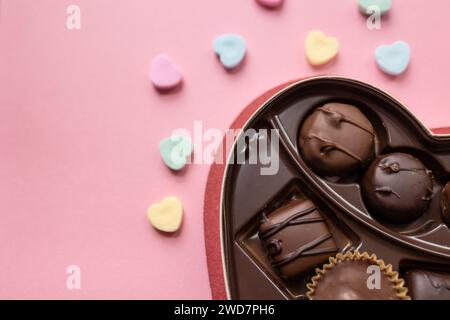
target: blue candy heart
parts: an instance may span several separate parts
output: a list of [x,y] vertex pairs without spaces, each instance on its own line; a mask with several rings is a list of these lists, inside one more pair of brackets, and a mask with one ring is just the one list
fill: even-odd
[[378,67],[383,71],[388,74],[396,76],[402,74],[406,70],[408,66],[410,61],[411,51],[409,46],[406,42],[402,41],[397,41],[390,45],[383,45],[378,47],[375,52],[375,57]]
[[190,156],[193,150],[191,140],[185,136],[177,135],[173,135],[160,141],[159,149],[163,160],[166,165],[170,168],[174,170],[180,170],[186,165],[187,161],[187,157]]
[[367,9],[374,6],[378,8],[380,10],[380,14],[382,15],[387,13],[391,8],[392,4],[392,0],[359,0],[358,2],[360,11],[364,14],[368,15],[373,13],[373,11]]
[[246,44],[245,40],[242,36],[233,34],[225,34],[216,38],[213,43],[213,47],[215,52],[219,55],[220,61],[224,67],[228,69],[232,69],[236,67],[241,63],[245,56],[246,52]]

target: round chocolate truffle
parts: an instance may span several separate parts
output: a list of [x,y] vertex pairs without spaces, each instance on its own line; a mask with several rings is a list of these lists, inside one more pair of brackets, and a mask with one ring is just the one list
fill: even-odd
[[319,174],[326,176],[341,177],[362,168],[369,163],[375,154],[375,132],[371,123],[362,113],[359,109],[349,104],[335,103],[328,103],[315,109],[313,113],[307,117],[302,126],[300,132],[299,143],[302,156],[307,165],[309,166]]
[[312,300],[411,300],[407,293],[408,289],[404,287],[404,281],[398,277],[398,273],[392,270],[392,266],[386,264],[375,256],[367,253],[352,252],[348,252],[344,254],[339,253],[336,257],[331,257],[330,262],[321,269],[316,270],[316,274],[307,286],[308,290],[307,297]]
[[428,207],[433,195],[433,176],[431,171],[427,169],[420,160],[408,154],[402,153],[391,153],[377,158],[368,168],[362,179],[361,185],[364,200],[370,214],[386,222],[405,224],[413,221],[419,217]]
[[441,198],[441,208],[442,216],[447,225],[450,226],[450,182],[448,182],[442,191]]

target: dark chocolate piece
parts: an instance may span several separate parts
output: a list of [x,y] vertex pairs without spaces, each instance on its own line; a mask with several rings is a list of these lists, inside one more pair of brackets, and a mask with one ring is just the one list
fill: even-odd
[[305,162],[314,170],[318,173],[325,176],[337,176],[341,177],[362,168],[368,164],[375,154],[375,132],[371,123],[362,113],[359,109],[351,105],[339,103],[328,103],[315,109],[313,113],[307,118],[303,124],[300,132],[299,143],[302,156]]
[[325,220],[311,201],[307,200],[293,200],[268,215],[264,214],[259,229],[259,236],[268,254],[274,268],[276,268],[283,277],[289,278],[312,270],[327,260],[329,256],[338,251],[334,240],[329,230]]
[[450,226],[450,181],[449,184],[448,182],[444,188],[443,188],[441,196],[441,208],[442,216],[447,225]]
[[419,217],[428,207],[433,195],[433,179],[432,172],[426,168],[420,160],[408,154],[402,153],[395,153],[379,157],[370,165],[363,177],[361,184],[363,197],[370,214],[386,222],[405,224],[413,221]]
[[317,283],[317,285],[312,296],[312,300],[399,300],[398,293],[393,284],[385,273],[380,272],[380,284],[379,288],[373,287],[371,290],[368,285],[368,281],[371,274],[367,269],[373,264],[369,261],[348,260],[341,261],[325,273]]
[[443,273],[420,270],[412,270],[407,272],[406,279],[410,294],[413,299],[418,300],[450,300],[450,273]]

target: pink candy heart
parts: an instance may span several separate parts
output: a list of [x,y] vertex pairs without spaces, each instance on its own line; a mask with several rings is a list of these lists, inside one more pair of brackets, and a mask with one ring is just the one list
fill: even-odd
[[265,7],[273,9],[274,8],[276,8],[282,5],[283,1],[284,0],[256,0],[259,4]]
[[150,67],[150,79],[153,84],[157,89],[164,90],[169,90],[179,86],[182,80],[182,75],[178,67],[174,64],[172,62],[168,56],[164,54],[158,54],[153,60]]

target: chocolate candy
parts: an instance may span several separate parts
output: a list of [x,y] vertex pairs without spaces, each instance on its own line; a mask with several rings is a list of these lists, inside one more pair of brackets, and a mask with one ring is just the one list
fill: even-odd
[[321,215],[314,204],[308,200],[293,200],[271,213],[263,215],[259,229],[259,236],[272,262],[272,266],[277,269],[283,277],[293,277],[300,274],[315,268],[327,260],[329,256],[338,251],[333,238],[328,228],[325,220]]
[[359,109],[349,104],[335,103],[328,103],[315,109],[313,113],[307,117],[301,128],[299,140],[300,149],[304,161],[320,175],[329,176],[342,176],[364,167],[371,160],[375,153],[375,134],[374,129],[371,123],[362,113]]
[[412,270],[407,272],[406,279],[409,290],[411,295],[413,299],[422,300],[450,300],[450,274],[446,273],[428,271],[420,270]]
[[[450,176],[450,138],[444,136],[434,137],[404,106],[384,92],[365,83],[350,79],[333,77],[319,77],[298,82],[281,91],[264,104],[247,121],[242,130],[272,130],[269,141],[280,141],[280,147],[273,160],[279,160],[277,173],[269,176],[260,174],[266,163],[227,163],[222,190],[222,241],[227,289],[231,299],[306,299],[309,291],[306,286],[314,275],[315,269],[330,254],[315,250],[324,249],[345,254],[358,250],[376,253],[402,273],[393,275],[390,279],[406,277],[408,270],[450,270],[450,225],[448,221],[448,187],[443,188]],[[380,286],[388,291],[365,291],[364,284],[370,275],[366,271],[367,264],[351,262],[345,268],[343,263],[324,279],[340,285],[318,288],[320,294],[332,294],[335,299],[350,298],[388,299],[393,297],[391,287]],[[233,147],[234,154],[241,151],[236,143]],[[261,224],[262,212],[267,215]],[[310,208],[313,202],[319,209]],[[314,254],[308,256],[310,246]]]
[[420,160],[408,154],[402,153],[394,153],[377,158],[369,167],[362,179],[362,189],[364,198],[370,213],[383,221],[402,224],[414,221],[417,218],[427,209],[432,198],[433,192],[433,179],[431,171],[426,168]]
[[308,298],[314,300],[408,300],[411,298],[407,294],[407,289],[403,287],[404,281],[398,278],[397,272],[392,271],[391,267],[385,265],[384,261],[378,259],[375,255],[348,252],[344,255],[339,253],[336,258],[330,258],[330,263],[319,269],[309,285]]
[[442,217],[449,227],[450,225],[450,183],[447,183],[442,192],[441,197],[441,205]]

